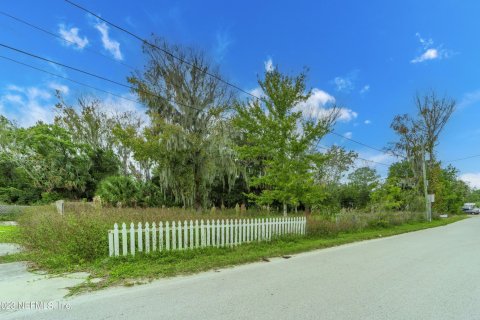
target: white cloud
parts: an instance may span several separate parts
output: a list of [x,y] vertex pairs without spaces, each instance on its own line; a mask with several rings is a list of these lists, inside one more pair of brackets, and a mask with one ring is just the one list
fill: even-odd
[[439,58],[439,53],[437,49],[431,48],[429,49],[428,49],[421,55],[411,60],[411,63],[418,63],[423,62],[429,60],[433,60]]
[[[305,117],[317,119],[328,116],[332,109],[328,106],[334,104],[336,100],[333,96],[326,92],[318,88],[314,88],[311,95],[307,101],[298,104],[295,108],[295,110],[301,110]],[[338,120],[344,122],[348,122],[357,117],[359,115],[351,109],[343,108],[338,108],[339,116]]]
[[89,42],[86,36],[82,38],[79,34],[79,29],[77,28],[73,28],[67,29],[65,25],[60,23],[58,32],[63,38],[67,40],[68,41],[62,41],[63,44],[67,46],[72,46],[77,49],[81,49],[80,50],[84,48],[88,45]]
[[453,54],[449,50],[442,49],[442,45],[434,47],[434,42],[431,38],[427,39],[422,38],[420,34],[417,31],[416,36],[420,42],[421,48],[421,54],[410,61],[410,62],[414,64],[432,60],[448,58]]
[[335,85],[336,91],[345,93],[349,93],[353,90],[355,89],[355,82],[357,78],[359,71],[360,70],[354,70],[344,76],[338,76],[334,78],[331,82]]
[[370,85],[366,84],[368,85],[363,86],[360,91],[360,94],[364,94],[368,92],[370,89]]
[[9,85],[6,89],[6,93],[0,97],[0,108],[7,118],[11,119],[18,123],[20,126],[27,127],[33,125],[38,121],[49,122],[53,121],[53,108],[52,95],[48,90],[37,87],[21,87],[13,85]]
[[343,136],[350,139],[353,137],[353,133],[349,131],[349,132],[344,133]]
[[339,108],[339,117],[338,119],[339,121],[348,122],[358,117],[358,113],[353,111],[353,110],[346,108]]
[[371,124],[371,120],[368,120],[368,119],[364,121],[364,124],[368,125]]
[[336,90],[342,92],[350,92],[353,88],[353,84],[350,78],[335,77],[333,81],[336,87]]
[[96,29],[100,32],[103,45],[104,49],[110,52],[116,60],[123,60],[123,56],[121,51],[120,48],[120,43],[117,41],[110,38],[109,33],[109,27],[103,22],[99,22],[94,25]]
[[480,172],[478,173],[466,173],[459,176],[459,178],[465,182],[470,185],[470,187],[478,189],[480,188]]
[[268,72],[272,71],[274,70],[274,66],[272,58],[269,57],[264,63],[265,70]]

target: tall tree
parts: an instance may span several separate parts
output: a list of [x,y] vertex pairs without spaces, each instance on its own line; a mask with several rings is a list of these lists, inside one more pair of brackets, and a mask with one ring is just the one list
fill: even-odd
[[288,205],[297,206],[303,201],[307,201],[315,186],[312,170],[324,160],[324,156],[315,150],[315,143],[328,133],[338,116],[337,108],[333,108],[321,118],[313,118],[307,117],[298,109],[298,105],[306,101],[312,93],[306,90],[306,74],[302,73],[294,77],[281,74],[276,68],[265,73],[264,79],[257,82],[264,93],[264,98],[238,104],[236,108],[237,114],[233,122],[242,137],[241,143],[237,148],[240,158],[244,161],[260,170],[259,174],[250,178],[250,186],[262,188],[261,194],[250,194],[251,198],[261,205],[272,204],[275,200],[283,205],[283,211],[286,216]]
[[148,44],[144,44],[143,49],[147,62],[144,70],[135,73],[128,79],[142,102],[147,105],[151,123],[141,136],[135,132],[138,128],[123,131],[123,139],[135,147],[135,159],[140,160],[152,160],[156,165],[155,170],[163,187],[172,191],[178,201],[185,206],[194,206],[197,210],[206,205],[212,185],[216,179],[226,177],[230,186],[238,174],[230,140],[229,125],[224,119],[233,101],[234,95],[227,85],[222,81],[217,67],[211,64],[203,53],[194,49],[170,44],[158,38],[153,38],[154,45],[174,54],[169,55]]
[[436,156],[435,149],[439,142],[439,138],[441,133],[445,127],[455,109],[456,103],[453,99],[446,97],[439,97],[435,91],[432,91],[427,94],[422,96],[417,94],[415,98],[415,104],[417,113],[415,117],[405,114],[396,116],[392,122],[391,127],[398,136],[398,140],[393,143],[393,150],[404,154],[410,161],[414,173],[418,180],[421,175],[421,166],[423,159],[423,152],[427,152],[431,158],[431,163],[435,162]]
[[[118,169],[111,166],[114,165],[121,168],[122,174],[127,175],[137,173],[137,168],[143,171],[143,176],[149,177],[150,167],[148,163],[132,163],[132,150],[120,142],[114,134],[114,130],[117,126],[121,127],[125,127],[129,126],[138,128],[144,125],[139,115],[131,111],[121,112],[113,111],[109,111],[105,103],[95,97],[85,96],[78,98],[76,105],[69,105],[57,91],[57,96],[59,101],[56,105],[57,113],[54,120],[55,124],[70,132],[75,142],[88,145],[91,149],[92,161],[94,161],[94,167],[100,170],[105,164],[109,167],[107,175],[113,175],[117,173]],[[118,164],[113,162],[121,162]]]

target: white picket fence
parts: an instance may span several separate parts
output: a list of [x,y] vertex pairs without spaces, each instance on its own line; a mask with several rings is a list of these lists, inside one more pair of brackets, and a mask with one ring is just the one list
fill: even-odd
[[155,222],[150,225],[147,221],[143,227],[141,222],[135,227],[134,223],[130,223],[130,228],[123,222],[120,228],[116,222],[113,229],[108,231],[109,249],[109,256],[133,255],[137,252],[180,250],[209,247],[231,247],[254,241],[269,241],[275,237],[289,234],[298,235],[304,235],[306,230],[306,217],[286,217],[285,218],[251,219],[206,220],[184,221],[159,223],[158,226]]

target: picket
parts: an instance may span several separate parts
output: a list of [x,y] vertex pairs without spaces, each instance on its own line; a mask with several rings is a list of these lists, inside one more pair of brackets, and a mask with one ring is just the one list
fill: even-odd
[[134,256],[135,254],[135,229],[133,221],[130,225],[130,254]]
[[126,224],[124,223],[122,223],[122,255],[127,255],[127,231]]
[[172,227],[172,250],[176,250],[177,249],[176,240],[176,228],[175,221],[173,221],[172,224],[171,229]]
[[211,221],[207,220],[206,225],[206,244],[205,244],[207,247],[210,246],[210,239],[211,241],[210,234],[210,222]]
[[148,221],[145,225],[145,252],[148,253],[150,252],[150,231],[149,224]]
[[152,236],[152,251],[157,251],[157,234],[156,223],[154,222],[153,221],[151,230]]
[[181,221],[178,221],[178,227],[177,225],[178,235],[178,249],[181,250],[183,249],[182,234],[182,226]]
[[[199,239],[200,241],[199,233],[199,229],[198,220],[196,220],[195,223],[195,233],[194,231],[195,235],[195,248],[198,248],[199,246]],[[193,240],[192,238],[192,242],[193,244]]]
[[165,232],[166,240],[166,250],[169,251],[170,249],[170,231],[169,222],[166,222]]
[[179,221],[152,223],[146,222],[144,227],[140,221],[137,226],[132,222],[129,229],[125,223],[121,223],[121,229],[117,223],[108,232],[109,256],[135,255],[136,251],[148,253],[156,251],[182,250],[207,247],[231,247],[246,243],[257,241],[267,241],[286,234],[304,235],[306,231],[306,217],[284,217],[283,218],[251,219],[201,220]]
[[205,233],[204,223],[203,218],[200,223],[200,228],[201,232],[200,230],[201,236],[201,246],[202,248],[206,246],[206,242]]
[[183,236],[184,244],[183,248],[186,249],[188,249],[189,245],[188,246],[189,240],[189,236],[188,238],[189,230],[188,224],[186,220],[184,220],[184,234]]
[[140,221],[137,226],[137,232],[138,242],[138,246],[137,250],[140,252],[143,252],[143,245],[142,228],[142,224]]
[[163,224],[161,221],[159,224],[158,234],[159,232],[159,251],[162,251],[163,249]]
[[114,255],[117,256],[119,255],[119,238],[118,225],[116,222],[114,225],[113,237],[114,245]]

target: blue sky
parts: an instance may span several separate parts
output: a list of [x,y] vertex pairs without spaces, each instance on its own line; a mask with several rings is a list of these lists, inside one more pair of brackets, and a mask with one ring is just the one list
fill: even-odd
[[[336,126],[335,131],[381,149],[395,138],[389,126],[394,115],[414,112],[413,95],[433,89],[456,99],[458,108],[442,135],[437,155],[444,161],[480,154],[480,43],[478,39],[480,3],[476,1],[323,1],[168,1],[96,1],[78,0],[80,4],[144,37],[154,33],[171,41],[204,49],[220,66],[225,78],[246,90],[255,92],[257,78],[270,64],[287,73],[298,73],[304,66],[309,68],[308,84],[315,92],[308,106],[319,111],[333,101],[343,107],[342,117]],[[120,81],[133,71],[125,65],[140,69],[144,62],[139,42],[126,34],[107,26],[61,0],[32,1],[19,0],[0,2],[0,10],[67,38],[76,43],[66,43],[0,14],[0,42],[21,49]],[[7,61],[0,58],[0,112],[21,125],[32,125],[38,120],[51,121],[55,102],[54,89],[62,89],[66,99],[72,101],[79,95],[95,93],[117,110],[131,110],[141,108],[133,102],[106,95]],[[0,48],[0,55],[18,60],[104,89],[129,98],[134,98],[126,89]],[[322,141],[324,146],[339,144],[356,151],[364,158],[384,163],[393,162],[393,158],[331,134]],[[480,188],[480,157],[454,163],[465,180]],[[385,166],[375,165],[385,175]]]

